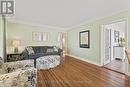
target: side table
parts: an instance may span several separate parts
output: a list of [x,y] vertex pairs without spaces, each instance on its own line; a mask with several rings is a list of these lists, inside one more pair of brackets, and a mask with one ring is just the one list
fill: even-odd
[[7,53],[7,62],[9,62],[21,60],[23,59],[22,54],[23,53]]

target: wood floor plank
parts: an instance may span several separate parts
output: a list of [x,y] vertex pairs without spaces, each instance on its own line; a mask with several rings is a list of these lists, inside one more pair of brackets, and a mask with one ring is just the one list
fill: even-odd
[[124,75],[113,71],[111,71],[107,69],[99,67],[95,65],[91,64],[88,63],[68,56],[66,56],[64,60],[65,61],[62,61],[60,65],[52,69],[46,70],[39,70],[38,72],[38,76],[37,87],[130,87],[130,77]]

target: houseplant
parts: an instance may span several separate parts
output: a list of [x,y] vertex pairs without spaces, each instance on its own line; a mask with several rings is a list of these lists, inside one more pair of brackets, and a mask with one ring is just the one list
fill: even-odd
[[125,38],[124,37],[120,37],[119,40],[119,46],[124,46],[125,44]]

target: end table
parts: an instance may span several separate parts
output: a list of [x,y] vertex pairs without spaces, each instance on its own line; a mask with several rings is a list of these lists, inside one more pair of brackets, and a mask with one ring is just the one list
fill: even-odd
[[9,62],[21,60],[23,59],[22,54],[23,53],[7,53],[7,62]]

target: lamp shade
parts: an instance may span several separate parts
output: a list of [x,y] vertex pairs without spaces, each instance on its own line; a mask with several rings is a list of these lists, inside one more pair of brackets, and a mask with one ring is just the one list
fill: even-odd
[[20,46],[20,40],[13,40],[12,45],[17,48]]

